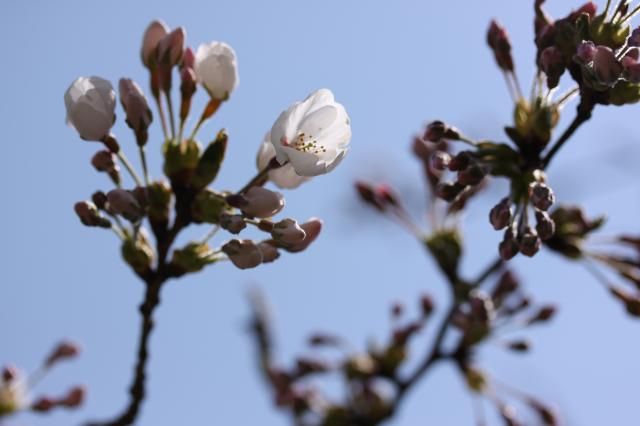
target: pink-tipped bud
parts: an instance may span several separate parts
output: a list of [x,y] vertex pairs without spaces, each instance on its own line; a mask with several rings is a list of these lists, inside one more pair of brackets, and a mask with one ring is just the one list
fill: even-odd
[[126,115],[126,123],[135,133],[138,145],[142,146],[146,144],[148,137],[148,128],[152,121],[152,113],[142,90],[137,83],[130,79],[122,78],[119,82],[119,90],[121,103]]
[[527,227],[523,233],[519,236],[519,251],[524,255],[529,257],[533,257],[539,250],[541,245],[541,241],[535,229]]
[[442,171],[448,168],[451,159],[451,155],[444,151],[436,150],[430,157],[429,166],[434,170],[438,171]]
[[504,261],[509,260],[517,255],[519,251],[519,245],[514,232],[510,226],[505,232],[503,239],[499,245],[499,254]]
[[279,243],[288,246],[296,245],[304,241],[306,233],[298,224],[294,219],[286,218],[279,222],[275,223],[271,232],[273,239]]
[[511,221],[512,216],[511,205],[511,201],[509,197],[505,197],[497,204],[490,210],[489,219],[491,224],[495,230],[503,229],[508,226]]
[[74,204],[74,209],[77,215],[80,219],[83,225],[91,227],[101,227],[106,228],[111,227],[111,222],[107,219],[101,216],[96,206],[93,202],[87,201],[82,201]]
[[36,400],[31,406],[31,410],[42,413],[43,412],[47,412],[49,411],[58,405],[56,400],[52,398],[47,396],[43,396]]
[[400,205],[399,200],[398,202],[398,197],[388,184],[380,184],[376,189],[376,193],[379,199],[384,203],[396,207]]
[[188,68],[193,69],[195,65],[195,54],[191,48],[187,47],[184,51],[184,52],[181,65],[182,69]]
[[532,205],[541,210],[546,211],[552,206],[555,201],[555,196],[551,188],[545,184],[540,182],[532,182],[529,187],[529,198]]
[[82,386],[74,386],[67,394],[67,395],[58,401],[58,404],[67,408],[75,408],[80,406],[84,402],[86,395],[86,389]]
[[565,69],[563,56],[560,50],[555,46],[549,46],[542,51],[540,58],[540,65],[547,77],[547,85],[550,90],[558,86],[560,78],[564,72]]
[[262,263],[269,263],[274,261],[279,258],[280,254],[275,246],[269,242],[263,241],[258,244],[258,248],[260,249],[263,258]]
[[107,194],[108,208],[113,214],[118,214],[133,222],[138,221],[142,216],[142,210],[140,205],[132,193],[126,190],[118,188],[111,191]]
[[275,192],[259,186],[254,186],[247,191],[243,195],[247,203],[240,208],[246,215],[254,217],[263,218],[271,217],[279,212],[284,208],[285,202],[283,195],[281,193]]
[[169,65],[171,67],[179,64],[183,57],[186,34],[184,27],[178,27],[163,37],[157,44],[157,59],[158,63]]
[[493,52],[498,67],[504,71],[511,72],[514,70],[514,65],[511,53],[511,44],[505,28],[498,24],[494,19],[490,24],[487,34],[487,42]]
[[263,262],[263,254],[259,247],[252,240],[232,240],[222,246],[221,250],[226,254],[234,265],[240,269],[246,269],[253,268],[259,265]]
[[319,219],[315,218],[311,218],[300,226],[306,235],[303,241],[299,243],[285,248],[286,251],[294,253],[299,252],[304,250],[312,243],[316,240],[319,235],[321,231],[323,222]]
[[18,377],[18,371],[14,365],[8,364],[9,365],[5,365],[2,369],[2,378],[3,382],[8,384],[14,380]]
[[385,203],[380,199],[379,195],[375,189],[370,185],[364,182],[359,181],[355,183],[355,187],[361,200],[366,203],[374,207],[380,211],[384,211],[386,207]]
[[47,358],[45,362],[46,367],[50,367],[60,361],[77,357],[80,352],[80,347],[76,343],[69,341],[62,341],[56,346]]
[[638,62],[638,58],[640,51],[638,48],[633,48],[623,57],[621,62],[624,70],[624,78],[632,83],[636,84],[640,83],[640,63]]
[[442,139],[452,139],[456,140],[459,139],[460,135],[459,131],[454,127],[450,126],[442,121],[437,120],[428,124],[425,131],[423,138],[428,141],[433,142],[438,142]]
[[224,229],[233,234],[239,234],[247,226],[243,216],[241,215],[232,215],[224,213],[220,215],[220,226]]
[[169,29],[165,23],[158,20],[156,20],[151,22],[144,33],[141,52],[141,58],[144,65],[148,68],[152,68],[155,66],[156,54],[156,49],[160,40],[164,38],[169,33]]
[[550,321],[555,315],[557,311],[556,307],[552,305],[547,305],[540,308],[526,323],[530,324],[545,322]]
[[548,213],[537,209],[535,215],[537,224],[536,225],[536,230],[541,240],[545,241],[553,237],[555,233],[555,223]]
[[95,153],[90,162],[96,170],[100,172],[107,172],[105,173],[117,172],[119,171],[119,167],[117,163],[116,156],[115,154],[107,150],[102,150]]
[[435,195],[439,198],[444,200],[450,202],[454,201],[462,191],[465,187],[457,183],[439,183],[436,187],[435,191]]
[[610,48],[606,46],[597,46],[593,59],[593,69],[598,81],[609,86],[614,85],[620,77],[623,71],[622,64],[617,59],[614,51]]
[[595,44],[591,41],[583,41],[578,45],[576,52],[575,59],[579,62],[583,64],[587,64],[593,61],[596,52],[596,48]]
[[197,78],[195,73],[193,69],[185,66],[181,72],[181,84],[180,89],[183,103],[190,101],[193,95],[197,89]]

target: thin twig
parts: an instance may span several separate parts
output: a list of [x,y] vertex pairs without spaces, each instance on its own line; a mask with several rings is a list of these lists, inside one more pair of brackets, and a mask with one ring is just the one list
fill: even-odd
[[551,161],[567,140],[569,140],[574,133],[582,124],[590,119],[594,106],[594,104],[590,101],[583,98],[577,109],[577,113],[573,121],[556,142],[542,160],[542,168],[546,169],[549,165]]

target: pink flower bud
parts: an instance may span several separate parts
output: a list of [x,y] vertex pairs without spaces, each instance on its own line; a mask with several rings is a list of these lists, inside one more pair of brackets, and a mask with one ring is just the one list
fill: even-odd
[[519,251],[519,246],[513,230],[510,226],[505,232],[502,242],[499,245],[499,254],[503,260],[509,260],[517,255]]
[[247,226],[245,221],[242,215],[231,215],[224,213],[220,215],[220,226],[224,229],[233,234],[239,234]]
[[640,27],[636,27],[632,32],[627,41],[628,48],[629,47],[640,47]]
[[640,64],[638,60],[639,49],[635,48],[629,51],[622,60],[622,65],[624,69],[624,77],[629,81],[635,84],[640,83]]
[[271,234],[275,241],[286,246],[296,245],[304,241],[306,234],[305,232],[294,219],[286,218],[274,224]]
[[322,227],[322,221],[316,218],[312,218],[307,221],[300,226],[306,235],[303,241],[299,243],[285,248],[289,252],[293,253],[302,251],[306,249],[312,242],[316,240],[321,231]]
[[548,210],[555,201],[555,196],[551,188],[545,184],[540,182],[532,182],[529,187],[529,192],[530,202],[537,208],[544,211]]
[[68,341],[63,341],[58,344],[47,358],[45,362],[45,366],[49,367],[62,360],[74,358],[80,353],[80,347],[76,344],[72,342]]
[[504,71],[512,72],[514,69],[514,65],[511,53],[511,44],[506,30],[493,19],[490,24],[487,34],[487,42],[494,54],[498,67]]
[[186,30],[182,27],[178,27],[160,39],[157,45],[157,63],[169,65],[171,67],[179,64],[183,56],[186,36]]
[[4,383],[9,383],[16,379],[17,378],[19,373],[15,366],[8,364],[3,367],[2,372],[2,379]]
[[74,209],[81,221],[85,226],[94,227],[100,227],[107,228],[112,226],[109,220],[101,216],[97,209],[96,205],[89,201],[83,201],[75,204]]
[[364,182],[359,181],[355,183],[355,187],[361,200],[366,203],[374,207],[380,211],[385,211],[386,207],[385,203],[380,199],[379,195],[372,186]]
[[135,132],[138,145],[142,146],[146,143],[148,136],[147,130],[152,120],[152,114],[142,90],[139,85],[132,80],[123,78],[119,82],[119,88],[121,104],[126,114],[126,122],[131,129]]
[[432,169],[437,171],[441,171],[445,170],[448,166],[451,160],[451,155],[444,151],[437,150],[430,156],[430,160],[429,165]]
[[97,171],[102,172],[110,173],[119,171],[119,167],[117,163],[116,156],[115,154],[107,150],[101,150],[96,153],[91,159],[91,163]]
[[400,205],[397,196],[391,188],[385,184],[381,184],[376,189],[376,193],[380,200],[384,203],[392,206],[396,206],[396,207]]
[[252,240],[232,240],[222,246],[222,250],[229,258],[234,265],[240,269],[246,269],[255,267],[261,264],[263,260],[263,255],[259,247]]
[[142,215],[142,211],[140,205],[132,193],[126,190],[117,188],[111,191],[107,195],[108,207],[111,212],[121,215],[130,221],[134,222],[140,219]]
[[195,65],[195,54],[191,48],[187,47],[184,51],[184,53],[182,59],[182,63],[181,65],[183,69],[188,68],[193,69]]
[[602,83],[611,86],[615,84],[620,77],[623,70],[620,62],[616,58],[614,51],[610,48],[606,46],[597,46],[593,59],[593,69],[598,80]]
[[536,210],[535,216],[537,224],[536,225],[536,230],[541,240],[545,241],[553,237],[555,233],[555,223],[546,211]]
[[519,236],[519,251],[524,255],[529,257],[533,257],[539,250],[541,245],[541,241],[535,230],[529,227]]
[[506,197],[503,199],[490,210],[489,218],[492,226],[497,230],[503,229],[508,226],[510,222],[512,217],[511,206],[511,201],[509,197]]
[[275,261],[280,255],[276,247],[267,241],[263,241],[258,244],[258,248],[260,249],[263,258],[262,263],[269,263]]
[[75,386],[69,391],[65,397],[58,401],[58,404],[68,408],[75,408],[79,406],[83,403],[86,396],[86,389],[82,386]]
[[596,48],[595,44],[591,41],[583,41],[578,45],[576,52],[575,59],[584,64],[587,64],[593,61],[596,52]]
[[248,203],[240,208],[246,215],[255,217],[264,218],[270,217],[281,211],[285,204],[285,200],[281,193],[275,192],[259,186],[255,186],[250,188],[247,192],[243,194],[245,199]]
[[159,41],[165,37],[169,33],[169,29],[165,23],[158,20],[156,20],[151,22],[144,33],[141,52],[141,58],[143,63],[147,68],[151,68],[155,65],[156,51]]
[[540,65],[547,77],[547,85],[549,89],[555,88],[559,83],[560,78],[564,72],[565,69],[563,56],[560,50],[554,46],[550,46],[543,50],[540,57]]
[[57,401],[52,398],[47,396],[42,396],[31,405],[31,409],[36,412],[45,412],[49,411],[57,405]]

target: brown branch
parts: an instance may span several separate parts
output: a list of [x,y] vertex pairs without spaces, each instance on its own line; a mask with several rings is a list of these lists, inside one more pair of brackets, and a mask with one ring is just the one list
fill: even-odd
[[590,119],[593,110],[595,106],[593,102],[587,97],[582,97],[581,101],[577,108],[577,113],[573,121],[560,137],[541,161],[542,169],[547,169],[551,161],[564,144],[569,140],[574,133],[582,124]]

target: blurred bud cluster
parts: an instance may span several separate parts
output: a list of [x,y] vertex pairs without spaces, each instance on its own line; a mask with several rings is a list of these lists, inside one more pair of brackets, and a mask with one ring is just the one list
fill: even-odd
[[81,405],[85,399],[86,393],[84,386],[77,385],[72,387],[68,391],[57,396],[46,395],[32,396],[36,386],[53,367],[64,361],[72,359],[79,355],[80,349],[78,345],[69,341],[62,341],[54,347],[37,370],[28,375],[14,366],[9,364],[2,367],[0,382],[0,422],[6,417],[20,412],[27,411],[45,413],[57,408],[75,409]]

